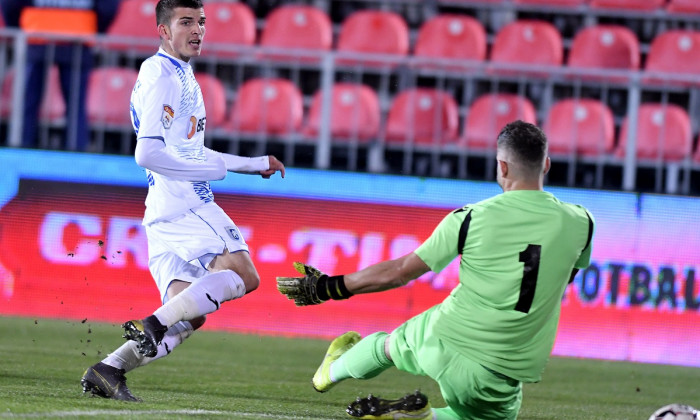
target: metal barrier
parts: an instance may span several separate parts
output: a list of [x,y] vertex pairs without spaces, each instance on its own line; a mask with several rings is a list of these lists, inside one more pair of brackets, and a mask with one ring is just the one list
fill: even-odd
[[[585,70],[568,67],[531,66],[455,60],[427,59],[414,56],[394,57],[334,51],[324,52],[213,44],[205,44],[203,56],[193,61],[196,71],[207,73],[221,80],[226,89],[227,106],[236,101],[238,90],[244,82],[253,78],[279,77],[291,80],[303,93],[305,114],[314,93],[320,90],[322,103],[320,124],[317,135],[311,137],[298,127],[285,134],[240,132],[228,125],[209,127],[207,144],[242,154],[279,152],[288,165],[381,172],[397,172],[406,174],[462,178],[480,178],[466,166],[475,159],[485,168],[482,178],[494,179],[493,158],[496,150],[476,152],[459,143],[446,146],[436,137],[433,145],[417,144],[411,140],[398,145],[387,141],[386,119],[394,100],[399,93],[415,87],[434,88],[449,93],[458,104],[460,136],[471,105],[478,96],[487,93],[514,93],[528,98],[534,103],[538,122],[541,126],[553,104],[563,98],[593,98],[606,103],[613,96],[624,103],[624,112],[615,114],[616,132],[624,119],[629,121],[625,148],[623,154],[606,153],[590,158],[579,156],[575,152],[553,157],[554,161],[566,167],[566,175],[557,183],[578,186],[577,171],[584,166],[593,166],[594,180],[591,187],[611,188],[605,181],[605,168],[618,168],[622,172],[620,185],[612,187],[630,191],[638,189],[637,173],[644,168],[654,170],[654,191],[691,194],[691,174],[700,170],[700,164],[689,154],[679,161],[666,162],[661,155],[655,159],[639,160],[636,153],[638,111],[646,95],[663,104],[674,103],[679,95],[688,103],[684,107],[693,119],[698,118],[700,77],[650,73],[645,71]],[[382,125],[376,138],[361,143],[357,137],[339,141],[331,136],[332,86],[341,81],[371,85],[379,99]],[[21,146],[22,113],[27,36],[18,30],[0,29],[0,77],[4,80],[12,72],[15,77],[10,96],[0,97],[0,109],[11,110],[4,114],[0,133],[4,133],[7,147]],[[142,61],[157,51],[153,41],[100,35],[88,40],[95,50],[94,67],[124,67],[136,70]],[[90,152],[131,154],[135,140],[132,128],[127,125],[117,126],[92,122],[91,126],[92,140]],[[67,150],[75,149],[76,140],[71,120],[64,118],[47,128],[44,120],[40,148],[58,148],[50,135],[50,129],[57,128],[65,133]],[[32,34],[50,44],[85,41],[77,38]],[[109,97],[103,97],[105,107],[123,106],[128,113],[128,104],[114,104]],[[76,97],[68,96],[67,110],[74,108]],[[390,153],[398,155],[397,160],[386,162]],[[338,168],[337,160],[345,163],[345,168]]]

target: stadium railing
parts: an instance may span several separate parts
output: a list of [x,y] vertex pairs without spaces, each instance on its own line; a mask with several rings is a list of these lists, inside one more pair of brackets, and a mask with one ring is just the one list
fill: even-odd
[[[667,103],[675,95],[696,91],[700,83],[700,76],[690,75],[654,74],[654,84],[648,83],[649,73],[644,71],[577,69],[564,66],[541,66],[407,56],[399,57],[335,51],[325,52],[214,44],[209,44],[210,53],[196,61],[196,70],[219,78],[226,88],[229,103],[235,103],[238,88],[252,77],[280,77],[290,79],[303,93],[306,114],[314,93],[321,92],[321,119],[316,135],[310,138],[301,127],[283,135],[250,134],[232,130],[224,125],[212,128],[208,143],[239,153],[278,153],[291,165],[311,166],[317,168],[337,168],[339,162],[361,170],[460,178],[495,178],[490,162],[496,151],[472,151],[461,142],[445,145],[425,146],[409,142],[398,146],[387,144],[384,123],[376,138],[369,141],[334,141],[331,135],[332,96],[331,87],[338,81],[369,84],[377,91],[383,124],[393,100],[400,92],[416,87],[430,87],[449,92],[458,103],[460,128],[466,118],[473,101],[482,94],[512,92],[527,97],[535,104],[538,122],[542,125],[551,106],[560,99],[594,97],[605,101],[613,97],[624,103],[624,113],[615,115],[616,131],[620,128],[623,119],[630,121],[623,155],[607,154],[591,157],[577,156],[574,152],[552,158],[566,169],[559,183],[572,186],[581,186],[581,173],[590,175],[585,168],[592,166],[595,179],[591,186],[629,190],[639,189],[638,173],[646,168],[655,172],[654,191],[691,194],[691,175],[700,171],[700,165],[689,156],[681,161],[641,160],[636,157],[636,131],[639,107],[653,96],[654,102]],[[9,119],[2,122],[0,133],[4,133],[6,146],[17,147],[21,144],[24,57],[27,38],[22,32],[4,29],[0,33],[0,76],[4,77],[11,71],[18,75],[13,84],[11,97],[0,101],[11,101]],[[96,66],[118,66],[136,69],[151,52],[144,52],[153,42],[129,38],[98,36],[92,40],[97,52]],[[109,145],[114,140],[119,153],[131,153],[135,140],[130,126],[92,125],[93,136],[102,136],[102,141],[93,141],[92,152],[113,153]],[[621,172],[619,185],[610,185],[603,167]],[[76,42],[70,37],[46,36],[46,42]],[[115,104],[109,96],[104,96],[104,107],[123,106],[128,113],[128,104]],[[52,143],[45,138],[40,144],[50,148]],[[112,47],[125,44],[135,47],[125,49]]]

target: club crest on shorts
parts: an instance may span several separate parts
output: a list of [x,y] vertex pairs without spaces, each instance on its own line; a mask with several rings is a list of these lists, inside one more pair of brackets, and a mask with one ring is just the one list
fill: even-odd
[[161,121],[165,129],[169,129],[171,126],[174,119],[174,111],[172,107],[164,103],[163,108],[163,112],[162,114]]
[[241,237],[236,227],[234,226],[230,226],[225,228],[229,235],[233,240],[237,241],[241,239]]

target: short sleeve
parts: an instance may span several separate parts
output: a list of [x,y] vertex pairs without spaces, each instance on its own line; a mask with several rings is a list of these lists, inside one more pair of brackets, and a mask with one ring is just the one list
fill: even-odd
[[440,272],[460,254],[459,246],[461,226],[469,212],[465,207],[454,211],[443,218],[426,241],[417,248],[415,252],[426,264],[434,272]]
[[582,208],[585,212],[588,222],[588,230],[586,243],[580,255],[575,264],[575,268],[580,268],[582,269],[588,267],[590,263],[592,252],[592,241],[595,228],[595,222],[592,214],[585,209]]

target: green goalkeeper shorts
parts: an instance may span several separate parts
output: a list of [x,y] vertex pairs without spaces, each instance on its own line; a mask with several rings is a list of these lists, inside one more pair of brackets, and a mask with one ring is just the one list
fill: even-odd
[[[432,378],[439,384],[443,398],[454,413],[452,417],[466,419],[480,419],[509,420],[517,418],[522,399],[522,383],[493,371],[463,356],[456,351],[446,346],[444,342],[432,334],[431,322],[436,306],[410,319],[392,332],[390,339],[390,353],[393,361],[398,369],[415,375],[426,375]],[[451,413],[445,412],[449,417]]]

